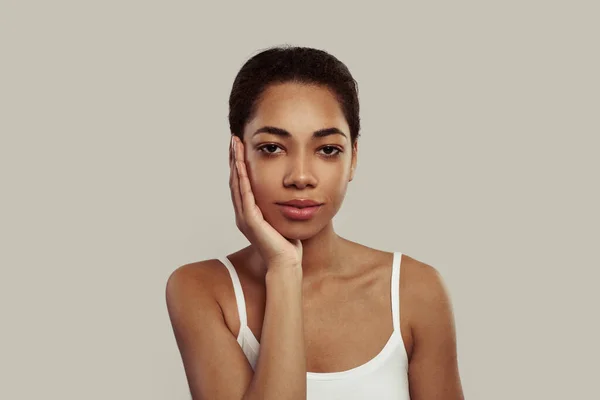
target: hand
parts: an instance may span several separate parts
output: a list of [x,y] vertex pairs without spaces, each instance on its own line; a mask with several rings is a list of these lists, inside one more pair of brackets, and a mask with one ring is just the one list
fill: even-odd
[[230,149],[230,177],[229,182],[237,227],[258,251],[268,268],[275,266],[288,266],[301,268],[302,258],[302,245],[300,239],[290,240],[284,237],[264,220],[262,213],[255,201],[247,171],[245,162],[243,142],[233,134]]

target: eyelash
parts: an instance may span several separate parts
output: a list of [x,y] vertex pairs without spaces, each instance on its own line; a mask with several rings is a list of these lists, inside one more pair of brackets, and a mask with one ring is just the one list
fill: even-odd
[[[343,150],[335,146],[334,146],[328,145],[330,146],[325,146],[320,149],[321,150],[326,148],[330,148],[336,151],[335,153],[331,154],[323,154],[323,156],[327,158],[331,158],[338,157],[343,151]],[[278,145],[274,144],[266,144],[257,148],[258,151],[262,152],[265,156],[270,157],[274,157],[278,155],[280,153],[271,153],[264,151],[265,148],[270,146],[274,146],[278,148],[282,148]]]

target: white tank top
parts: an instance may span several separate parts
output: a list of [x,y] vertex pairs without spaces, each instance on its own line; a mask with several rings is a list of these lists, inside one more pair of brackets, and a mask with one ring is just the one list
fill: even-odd
[[[323,399],[334,400],[338,399],[351,400],[358,399],[401,400],[410,399],[408,381],[408,360],[400,329],[399,298],[399,289],[401,252],[395,252],[393,257],[391,287],[391,315],[393,319],[393,332],[384,347],[374,358],[359,366],[345,371],[324,373],[307,372],[307,400],[319,400]],[[253,369],[255,369],[260,348],[260,344],[248,326],[245,301],[240,281],[235,269],[227,257],[218,258],[228,268],[232,281],[240,319],[240,330],[237,340]]]

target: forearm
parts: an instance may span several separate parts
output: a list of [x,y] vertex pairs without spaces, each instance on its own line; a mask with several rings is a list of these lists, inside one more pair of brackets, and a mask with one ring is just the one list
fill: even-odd
[[306,371],[302,295],[302,267],[289,268],[269,268],[265,279],[266,285],[266,305],[261,337],[260,352],[253,378],[244,397],[245,400],[263,399],[292,400],[306,400]]

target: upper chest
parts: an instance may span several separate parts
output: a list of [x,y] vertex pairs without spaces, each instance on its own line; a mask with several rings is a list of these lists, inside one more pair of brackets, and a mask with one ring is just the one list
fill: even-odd
[[[307,282],[303,285],[303,304],[305,348],[307,371],[316,372],[344,371],[366,363],[381,352],[391,337],[393,330],[393,318],[391,300],[392,268],[391,263],[382,262],[374,265],[363,274],[349,278],[336,278]],[[263,282],[237,269],[246,307],[247,324],[257,340],[261,340],[266,301],[266,289]],[[231,278],[220,283],[224,286],[219,301],[223,310],[225,321],[233,335],[237,336],[240,330],[240,318]],[[412,353],[412,340],[408,318],[402,315],[408,315],[406,300],[399,290],[400,327],[403,344],[408,355]],[[400,286],[406,284],[401,277]]]

